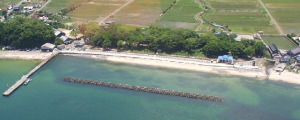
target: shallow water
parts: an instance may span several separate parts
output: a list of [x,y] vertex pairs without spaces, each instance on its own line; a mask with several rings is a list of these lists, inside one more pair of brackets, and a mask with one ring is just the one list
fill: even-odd
[[[127,120],[219,120],[300,120],[300,86],[291,84],[272,81],[261,81],[250,78],[231,76],[222,76],[213,74],[190,71],[126,64],[106,62],[85,58],[65,56],[57,56],[43,67],[30,78],[34,79],[26,86],[22,86],[9,97],[0,96],[0,120],[60,120],[64,119],[69,120],[97,119],[106,120],[116,120],[118,119]],[[161,88],[188,92],[218,96],[224,97],[226,101],[222,103],[170,96],[112,88],[74,83],[63,82],[61,79],[65,76],[75,77],[94,80],[108,81],[110,82]],[[3,92],[24,74],[26,73],[38,63],[37,61],[19,60],[0,60],[0,92]]]

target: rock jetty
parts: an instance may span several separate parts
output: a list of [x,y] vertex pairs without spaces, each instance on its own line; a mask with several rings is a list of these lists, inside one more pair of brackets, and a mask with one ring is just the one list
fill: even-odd
[[172,90],[167,90],[158,88],[154,88],[139,86],[133,85],[121,84],[108,82],[89,80],[76,78],[70,77],[64,77],[63,80],[67,82],[72,82],[79,83],[96,85],[108,87],[115,88],[119,88],[131,90],[147,92],[161,94],[174,96],[178,96],[183,97],[196,99],[207,100],[216,102],[220,102],[224,101],[224,98],[215,96],[204,95],[191,93],[185,92],[176,91]]

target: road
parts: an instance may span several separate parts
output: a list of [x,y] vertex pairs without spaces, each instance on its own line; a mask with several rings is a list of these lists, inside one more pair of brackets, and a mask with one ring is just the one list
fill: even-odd
[[99,24],[104,24],[105,19],[106,20],[118,12],[122,9],[127,6],[135,0],[129,0],[128,2],[122,5],[122,6],[115,10],[111,13],[105,17],[101,20],[100,21],[101,17],[99,17],[95,20],[99,20]]
[[282,35],[284,35],[284,33],[282,29],[279,25],[278,23],[271,14],[265,5],[262,1],[263,0],[258,0],[263,8],[264,8],[269,16],[270,16],[271,22],[272,23],[274,24],[278,32]]

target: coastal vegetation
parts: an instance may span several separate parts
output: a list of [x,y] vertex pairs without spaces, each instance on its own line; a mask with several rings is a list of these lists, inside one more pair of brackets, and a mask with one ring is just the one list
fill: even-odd
[[0,45],[5,46],[12,46],[18,49],[30,48],[34,48],[39,47],[43,44],[47,42],[53,43],[55,39],[54,30],[49,26],[40,21],[41,20],[26,18],[14,18],[16,19],[11,19],[6,23],[0,23],[0,30],[1,28],[0,35]]
[[237,58],[246,58],[251,57],[256,55],[260,56],[264,55],[265,46],[262,41],[256,40],[243,40],[240,42],[233,40],[237,35],[228,35],[224,33],[219,34],[209,33],[199,35],[194,31],[184,29],[172,28],[165,28],[156,26],[152,26],[143,29],[137,28],[134,30],[124,30],[121,24],[111,24],[107,27],[100,27],[96,22],[90,22],[90,23],[79,25],[80,32],[84,34],[86,43],[88,43],[95,47],[102,47],[105,49],[116,48],[119,50],[137,50],[144,51],[161,52],[170,54],[174,54],[179,53],[191,55],[203,54],[207,57],[216,57],[219,55],[230,54]]

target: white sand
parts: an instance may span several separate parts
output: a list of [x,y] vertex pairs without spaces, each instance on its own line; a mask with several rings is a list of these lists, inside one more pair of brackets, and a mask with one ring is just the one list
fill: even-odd
[[[101,60],[105,60],[115,62],[125,63],[132,64],[136,64],[154,66],[171,68],[189,70],[205,72],[218,74],[229,75],[233,75],[259,78],[260,81],[268,77],[265,72],[264,68],[260,68],[241,66],[235,66],[226,64],[214,63],[210,63],[209,60],[204,60],[201,62],[190,61],[178,59],[173,59],[170,55],[170,58],[165,58],[158,55],[142,55],[131,53],[128,54],[112,52],[104,52],[92,50],[88,51],[60,51],[66,54],[69,53],[77,53],[76,56],[81,56],[90,57]],[[24,51],[0,51],[0,58],[24,59],[45,59],[51,55],[51,52],[47,53],[42,52],[38,51],[32,51],[28,52]],[[298,74],[286,71],[282,72],[279,76],[279,73],[273,70],[270,74],[269,77],[270,80],[281,81],[290,83],[299,84],[300,86],[300,74]]]
[[269,78],[270,80],[281,81],[290,83],[299,84],[300,84],[300,74],[298,74],[291,72],[286,71],[286,70],[280,73],[275,71],[276,70],[272,70],[270,75]]
[[0,58],[18,59],[45,59],[51,55],[52,53],[53,52],[48,52],[32,51],[27,52],[25,51],[0,51]]

